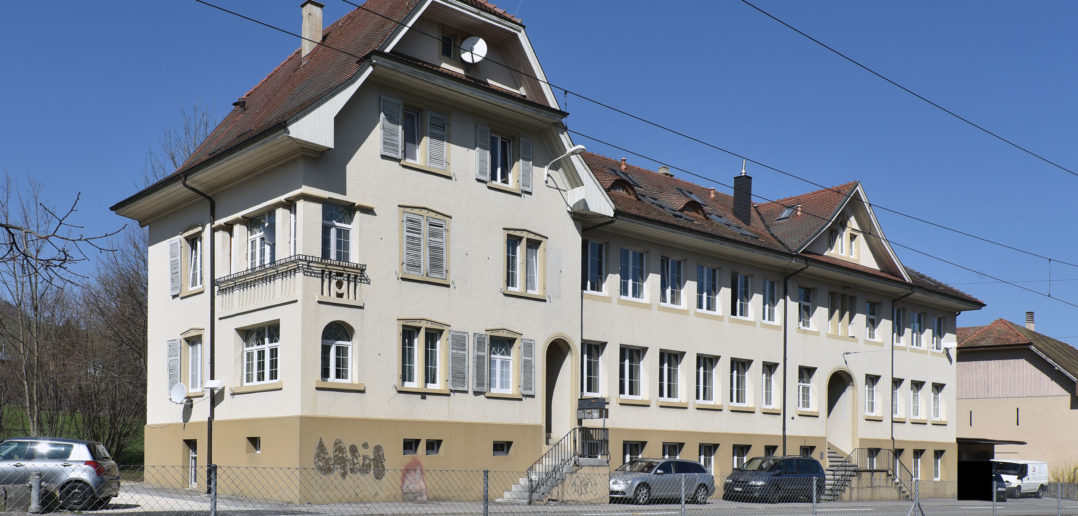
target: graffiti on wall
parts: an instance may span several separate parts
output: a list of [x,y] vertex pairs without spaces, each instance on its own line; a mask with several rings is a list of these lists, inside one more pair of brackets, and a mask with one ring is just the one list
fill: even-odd
[[401,491],[403,500],[411,502],[423,502],[427,501],[427,490],[423,467],[418,459],[414,458],[403,468],[401,475]]
[[372,473],[375,479],[380,480],[386,475],[384,448],[379,444],[374,445],[369,455],[366,451],[371,448],[367,442],[361,443],[363,454],[358,446],[352,443],[347,449],[340,438],[333,441],[332,454],[323,441],[320,437],[316,448],[313,461],[316,470],[326,476],[338,472],[343,480],[350,474],[364,476]]

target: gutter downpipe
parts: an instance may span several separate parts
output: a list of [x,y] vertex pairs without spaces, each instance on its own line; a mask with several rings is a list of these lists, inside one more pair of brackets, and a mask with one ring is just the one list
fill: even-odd
[[806,261],[803,267],[785,276],[783,280],[784,304],[783,329],[782,378],[782,399],[781,403],[782,409],[782,456],[788,455],[787,448],[787,393],[788,389],[787,378],[788,338],[788,321],[789,309],[788,280],[792,277],[808,269],[810,265]]
[[[894,383],[894,354],[895,350],[894,323],[895,303],[913,294],[914,290],[911,285],[910,291],[898,297],[891,300],[892,316],[891,320],[892,324],[892,342],[890,352],[890,371],[892,389],[891,390],[891,400],[892,407],[894,402],[894,391],[893,387]],[[895,456],[894,416],[893,409],[890,413],[890,434],[892,457],[897,460]],[[897,471],[895,473],[897,479]]]
[[[213,226],[216,220],[214,199],[205,193],[187,184],[187,173],[180,177],[182,186],[209,201],[210,214],[208,251],[209,263],[209,316],[210,322],[207,328],[208,336],[209,364],[209,376],[211,380],[215,380],[215,300],[215,242]],[[211,388],[207,422],[207,450],[206,454],[207,474],[207,494],[215,483],[216,470],[213,466],[213,425],[215,413],[215,406],[216,390]]]

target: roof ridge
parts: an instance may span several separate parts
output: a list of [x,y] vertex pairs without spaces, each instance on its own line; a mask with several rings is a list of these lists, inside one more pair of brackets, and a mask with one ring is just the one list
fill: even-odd
[[[686,185],[692,186],[706,190],[712,190],[715,188],[713,187],[706,186],[683,179],[673,175],[664,175],[654,170],[636,165],[626,162],[626,166],[630,167],[670,180],[676,181]],[[621,163],[619,159],[614,158],[593,152],[589,151],[585,151],[586,153],[601,159],[610,160],[616,164]],[[717,180],[709,179],[712,181],[718,182]],[[723,186],[728,186],[721,183],[718,183]],[[723,193],[718,191],[716,189],[716,193]],[[722,194],[728,196],[731,194]],[[670,165],[662,165],[668,167]]]
[[828,187],[825,187],[812,191],[790,196],[784,198],[771,201],[764,203],[764,207],[771,204],[780,204],[786,201],[820,193],[826,192],[838,194],[844,196],[849,194],[847,193],[841,193],[836,190],[858,184],[859,180],[853,180],[842,184]]

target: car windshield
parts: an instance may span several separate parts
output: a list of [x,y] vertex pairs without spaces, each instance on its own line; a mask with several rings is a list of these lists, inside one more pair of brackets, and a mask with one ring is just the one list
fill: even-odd
[[1020,464],[1005,462],[994,462],[994,467],[995,471],[1001,474],[1017,476],[1024,473],[1025,466],[1024,464]]
[[769,471],[781,467],[781,463],[778,459],[766,457],[758,457],[750,459],[750,460],[737,469],[747,471]]
[[639,460],[634,460],[624,464],[616,469],[616,471],[643,473],[650,473],[655,468],[658,463],[657,461]]

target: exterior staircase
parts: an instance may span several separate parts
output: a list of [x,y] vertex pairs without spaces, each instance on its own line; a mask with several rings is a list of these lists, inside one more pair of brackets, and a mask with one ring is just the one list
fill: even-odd
[[501,503],[530,504],[546,501],[551,492],[580,467],[582,462],[590,460],[608,460],[608,433],[607,429],[578,427],[573,429],[552,446],[535,462],[509,491],[504,491],[502,497],[494,501]]
[[828,449],[827,483],[823,500],[835,500],[841,497],[854,481],[859,488],[870,489],[883,487],[888,485],[893,486],[900,499],[913,500],[913,481],[911,472],[904,464],[895,461],[893,451],[885,448],[873,449],[859,447],[846,456],[829,444]]
[[826,480],[825,487],[822,497],[822,501],[834,501],[839,499],[843,495],[850,484],[852,479],[858,474],[858,467],[856,462],[849,460],[848,456],[828,445],[827,450],[827,466],[825,470]]

